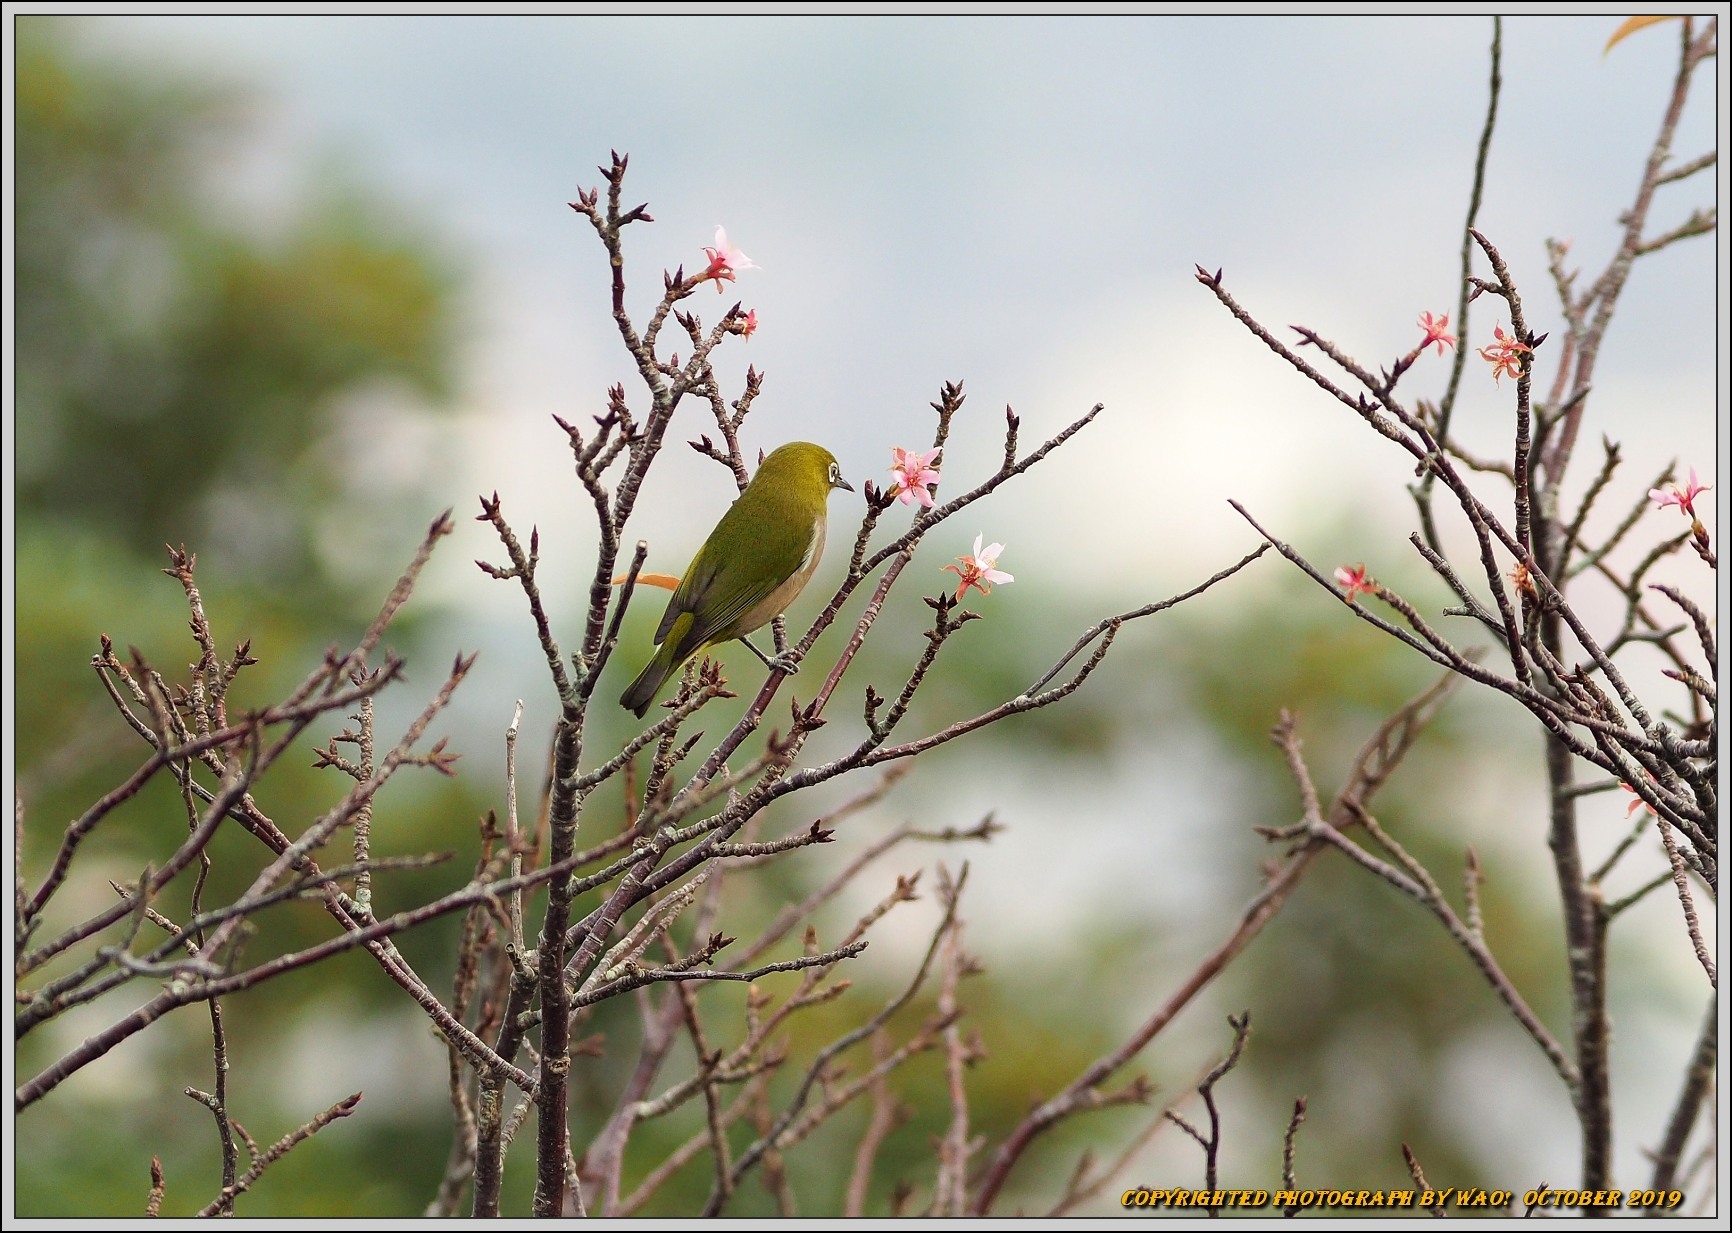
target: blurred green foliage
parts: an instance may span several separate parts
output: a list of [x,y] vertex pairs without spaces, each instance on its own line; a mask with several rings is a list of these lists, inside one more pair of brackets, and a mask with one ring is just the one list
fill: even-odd
[[[346,463],[336,437],[381,391],[430,415],[451,407],[459,265],[430,231],[374,187],[319,175],[251,211],[232,182],[258,132],[251,90],[117,63],[92,51],[79,21],[26,15],[16,19],[16,631],[14,752],[26,822],[21,867],[34,886],[65,824],[142,762],[143,748],[119,720],[89,666],[100,633],[113,634],[123,660],[134,645],[172,681],[195,656],[180,588],[160,574],[166,541],[204,553],[200,582],[224,650],[249,637],[261,665],[242,674],[231,699],[237,709],[277,701],[339,637],[352,640],[402,564],[392,560],[363,593],[332,568],[316,538],[315,516],[344,517]],[[194,1178],[214,1178],[209,1115],[176,1089],[210,1084],[208,1027],[201,1012],[182,1012],[24,1116],[18,1158],[18,1212],[28,1215],[138,1216],[151,1143],[170,1171],[169,1213],[196,1210]],[[161,779],[105,825],[40,937],[101,906],[102,875],[126,881],[172,845],[186,818],[171,783]],[[260,1057],[283,1046],[312,990],[376,1003],[390,995],[352,958],[306,983],[263,988],[228,1023],[237,1071],[268,1071]],[[284,1188],[257,1196],[249,1214],[328,1214],[377,1189],[394,1133],[343,1156],[366,1181],[312,1158],[316,1187],[294,1184],[301,1162],[284,1162]],[[340,786],[293,754],[256,793],[291,828],[332,801]],[[461,786],[442,783],[404,789],[424,811],[418,843],[433,848],[476,815]],[[285,1109],[242,1080],[241,1119],[267,1141],[322,1107],[318,1096]],[[218,837],[211,897],[258,864],[257,842],[239,834]],[[299,906],[265,920],[275,947],[329,936],[321,914]],[[26,1037],[14,1055],[19,1074],[29,1074],[69,1046],[58,1024]],[[417,506],[405,516],[404,559],[434,505]],[[88,1008],[104,1023],[132,1004],[124,993]],[[178,884],[162,905],[171,913],[187,901]],[[398,1193],[374,1210],[406,1211]],[[407,875],[424,891],[438,875]]]
[[373,192],[326,184],[274,207],[271,220],[245,220],[217,188],[249,141],[252,99],[242,88],[198,83],[101,61],[84,49],[76,21],[28,15],[17,20],[16,108],[18,697],[31,722],[19,734],[19,765],[31,769],[78,740],[101,693],[87,666],[98,631],[168,660],[190,653],[182,601],[157,575],[164,543],[185,544],[221,562],[206,579],[220,636],[243,624],[264,664],[253,684],[266,694],[305,671],[304,650],[341,635],[381,597],[338,582],[315,546],[313,516],[340,504],[345,461],[330,440],[348,403],[385,383],[402,383],[428,412],[449,406],[456,281],[452,260],[412,221]]
[[[1323,855],[1260,942],[1225,974],[1218,995],[1229,1005],[1251,1009],[1254,1035],[1241,1072],[1278,1111],[1301,1095],[1309,1096],[1308,1124],[1301,1133],[1302,1185],[1403,1188],[1411,1183],[1395,1145],[1408,1142],[1430,1174],[1495,1188],[1480,1142],[1444,1111],[1449,1103],[1482,1097],[1446,1085],[1464,1041],[1496,1040],[1505,1065],[1546,1082],[1543,1060],[1455,945],[1426,911],[1333,852]],[[1189,713],[1205,717],[1231,749],[1251,795],[1247,812],[1278,828],[1299,819],[1297,788],[1269,734],[1281,707],[1294,712],[1310,774],[1326,809],[1354,758],[1388,717],[1440,678],[1436,667],[1353,617],[1300,573],[1279,563],[1280,578],[1262,605],[1207,625],[1180,617],[1166,646],[1192,695]],[[1477,842],[1486,878],[1481,898],[1489,935],[1509,976],[1556,1032],[1567,1012],[1564,958],[1537,818],[1528,821],[1528,858],[1516,862],[1505,844],[1485,848],[1471,785],[1477,769],[1488,788],[1519,758],[1538,768],[1542,743],[1514,705],[1460,683],[1370,808],[1384,829],[1433,872],[1459,911],[1466,848]],[[1320,560],[1345,559],[1355,540],[1346,516],[1339,525],[1307,536],[1308,543],[1336,541],[1340,551],[1312,548]],[[1419,570],[1392,571],[1383,579],[1403,595],[1422,596],[1438,582]],[[1554,1127],[1566,1142],[1574,1131],[1561,1088]],[[1258,852],[1246,851],[1244,896],[1254,894]],[[1262,860],[1286,850],[1264,845]]]
[[454,276],[448,258],[376,192],[339,184],[320,185],[308,201],[275,202],[264,220],[222,190],[245,138],[250,98],[237,88],[198,84],[98,63],[81,54],[74,28],[57,19],[26,17],[18,20],[16,159],[18,509],[21,519],[79,525],[145,554],[167,541],[209,542],[237,506],[252,510],[240,569],[315,608],[330,598],[328,579],[315,563],[305,520],[343,472],[328,438],[339,401],[372,384],[401,381],[431,409],[450,395]]

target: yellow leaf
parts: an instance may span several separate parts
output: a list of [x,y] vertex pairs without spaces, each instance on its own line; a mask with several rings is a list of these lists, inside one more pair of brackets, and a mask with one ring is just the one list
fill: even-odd
[[1613,34],[1606,44],[1603,54],[1608,53],[1615,44],[1637,31],[1646,27],[1669,20],[1682,20],[1682,15],[1640,15],[1627,18]]
[[[677,589],[680,579],[671,575],[656,573],[644,572],[637,575],[637,584],[642,585],[656,586],[671,590]],[[621,585],[625,583],[629,575],[621,574],[611,579],[611,585]]]

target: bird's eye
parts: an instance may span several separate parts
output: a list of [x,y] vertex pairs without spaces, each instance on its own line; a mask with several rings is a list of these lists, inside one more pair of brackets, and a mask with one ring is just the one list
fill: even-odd
[[829,469],[829,478],[832,484],[840,480],[839,465],[832,463]]

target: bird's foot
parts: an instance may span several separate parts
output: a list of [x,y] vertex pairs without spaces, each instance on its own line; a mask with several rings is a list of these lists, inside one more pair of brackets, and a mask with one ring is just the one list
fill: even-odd
[[779,672],[791,676],[798,672],[798,658],[791,649],[774,656],[768,655],[748,638],[742,636],[739,640],[743,643],[773,672]]

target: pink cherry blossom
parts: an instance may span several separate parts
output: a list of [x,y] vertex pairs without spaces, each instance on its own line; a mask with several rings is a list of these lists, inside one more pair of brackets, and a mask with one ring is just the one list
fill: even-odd
[[1004,549],[1002,544],[994,543],[983,548],[983,535],[977,535],[972,555],[957,558],[959,565],[946,565],[943,569],[957,574],[962,580],[955,597],[959,602],[970,587],[977,589],[984,595],[989,593],[993,584],[1014,582],[1013,576],[995,568],[997,559]]
[[1650,490],[1649,496],[1662,509],[1670,505],[1677,505],[1685,515],[1694,520],[1696,516],[1693,506],[1694,499],[1703,492],[1711,490],[1711,486],[1699,483],[1696,471],[1692,466],[1688,484],[1681,490],[1675,483],[1669,490],[1655,489]]
[[749,311],[740,326],[739,333],[748,340],[759,325],[755,309]]
[[1505,374],[1520,378],[1521,373],[1521,355],[1531,354],[1532,348],[1516,340],[1513,335],[1505,335],[1500,325],[1494,328],[1495,341],[1491,346],[1478,349],[1479,355],[1493,365],[1494,379],[1501,383],[1501,377]]
[[704,249],[709,261],[708,267],[698,275],[696,281],[716,280],[718,295],[724,290],[720,284],[724,281],[734,281],[736,272],[741,270],[759,268],[742,252],[729,243],[725,229],[718,224],[715,235],[715,246]]
[[1636,789],[1626,782],[1620,782],[1619,787],[1632,795],[1626,810],[1626,818],[1630,817],[1639,809],[1649,809],[1647,802],[1640,796]]
[[939,456],[939,449],[922,452],[892,446],[893,464],[890,469],[895,481],[889,493],[906,505],[917,500],[923,508],[930,508],[935,504],[929,487],[939,482],[941,473],[930,465]]
[[1369,578],[1362,563],[1351,568],[1339,566],[1334,573],[1335,581],[1345,589],[1347,602],[1352,603],[1359,593],[1377,594],[1381,591],[1379,585]]
[[1457,341],[1457,337],[1448,333],[1449,317],[1447,313],[1436,316],[1429,312],[1423,312],[1418,319],[1418,323],[1426,335],[1417,349],[1422,351],[1426,346],[1436,343],[1439,355],[1443,354],[1446,348],[1454,347]]

